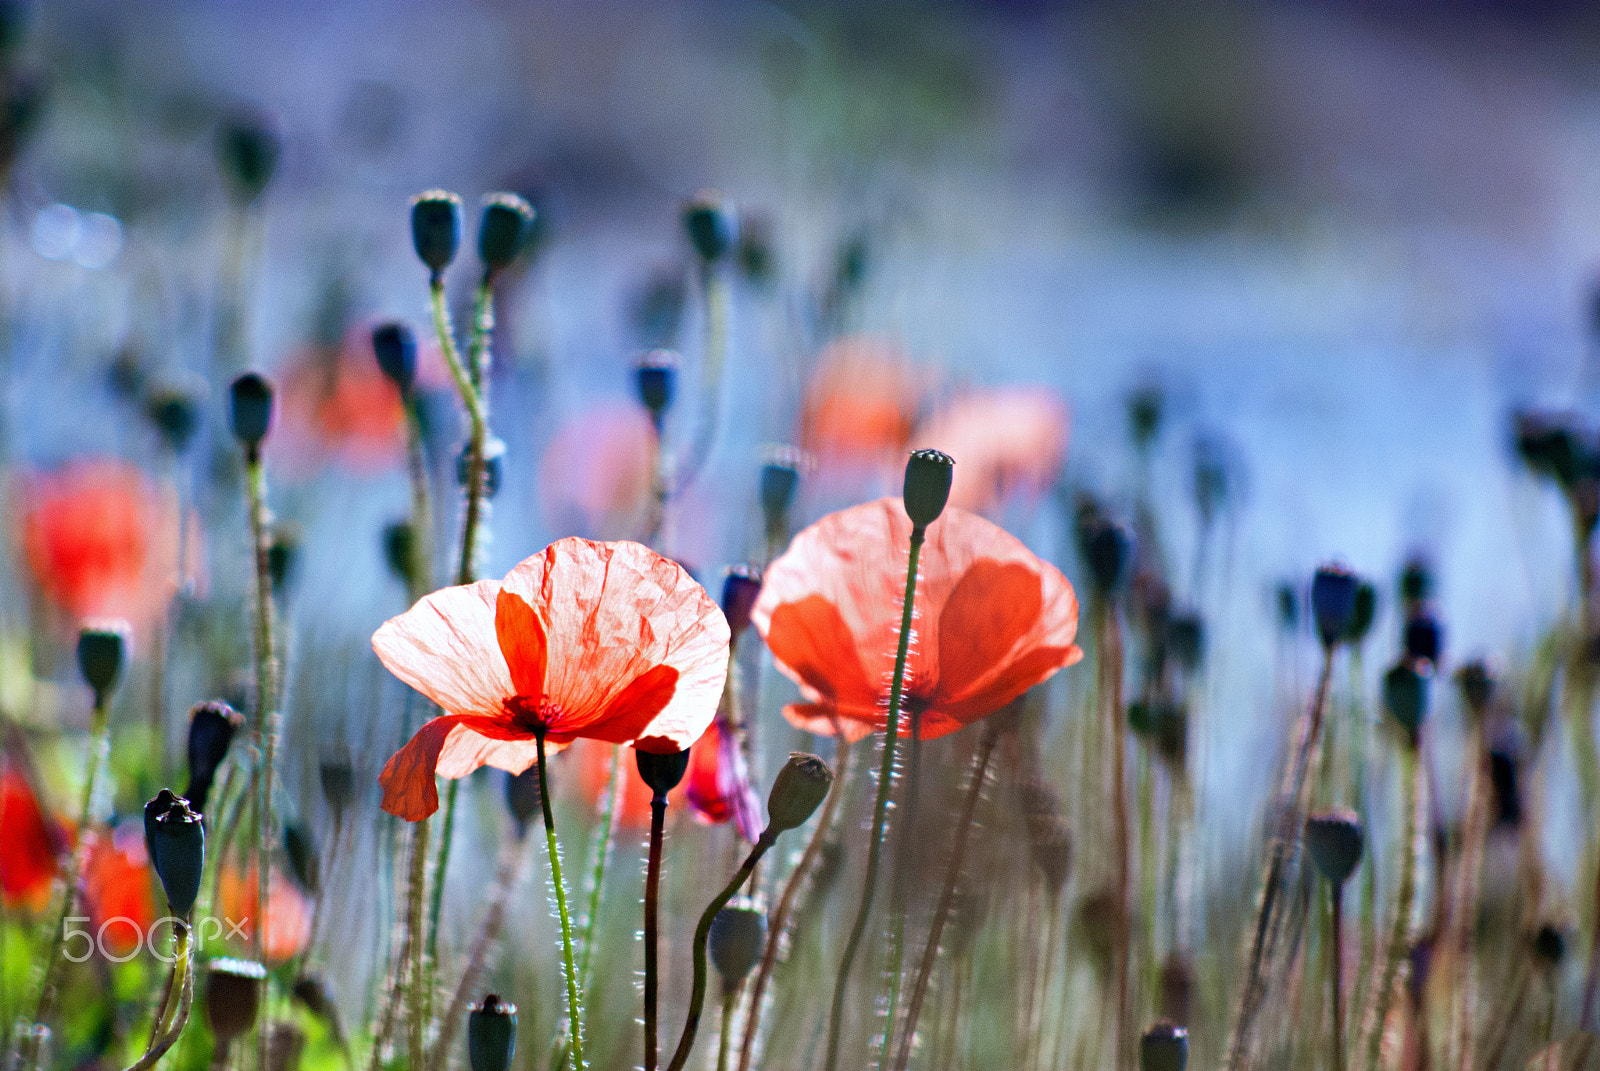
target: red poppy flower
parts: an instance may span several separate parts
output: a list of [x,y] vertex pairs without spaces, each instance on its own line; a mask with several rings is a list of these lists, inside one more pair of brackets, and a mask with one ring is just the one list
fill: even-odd
[[801,446],[823,458],[877,461],[902,449],[909,439],[921,392],[921,385],[896,347],[882,340],[865,337],[848,337],[834,341],[820,355],[805,396],[801,418]]
[[22,768],[14,761],[4,760],[0,770],[0,896],[7,908],[39,911],[48,906],[60,856],[65,846],[64,832],[45,813],[34,790]]
[[[179,570],[176,513],[136,467],[118,461],[95,459],[75,462],[57,472],[23,479],[19,507],[22,546],[31,574],[42,592],[71,617],[120,617],[137,625],[149,622],[163,610],[177,588]],[[190,566],[195,559],[196,540],[190,539]]]
[[985,513],[1000,506],[1014,496],[1038,497],[1056,480],[1066,455],[1070,422],[1067,407],[1055,393],[1043,388],[1031,387],[975,392],[960,396],[933,416],[914,438],[916,442],[936,447],[961,460],[954,470],[949,505]]
[[[1074,642],[1078,616],[1077,599],[1066,577],[1001,528],[959,508],[948,508],[927,530],[915,596],[915,632],[906,667],[903,714],[919,713],[922,738],[940,737],[991,713],[1083,655]],[[841,729],[853,740],[884,726],[901,614],[911,523],[898,499],[887,498],[830,514],[796,536],[789,550],[769,567],[752,618],[782,672],[797,682],[808,702],[786,707],[786,718],[802,729],[827,735]]]
[[679,565],[638,544],[565,538],[518,565],[504,579],[442,589],[379,628],[373,646],[390,671],[447,711],[427,723],[386,765],[380,776],[384,809],[409,821],[421,820],[438,808],[435,775],[458,779],[486,764],[517,774],[536,762],[536,734],[543,733],[548,751],[558,751],[582,737],[662,752],[686,748],[701,735],[715,712],[726,676],[730,630],[717,604]]
[[747,770],[734,733],[722,717],[717,717],[692,749],[685,781],[685,797],[696,817],[709,824],[734,823],[741,836],[753,843],[762,830],[758,800],[749,782]]
[[[262,954],[268,965],[282,964],[302,953],[310,942],[313,914],[313,902],[285,875],[275,867],[269,871],[268,908],[263,940]],[[249,946],[259,916],[259,872],[253,860],[247,868],[225,863],[218,878],[217,910],[222,917],[225,937],[232,931],[231,923],[242,927],[232,939],[243,949]]]
[[145,939],[158,916],[153,869],[148,859],[142,821],[129,819],[112,829],[93,831],[85,860],[82,881],[83,902],[97,946],[114,958],[121,959],[133,953]]

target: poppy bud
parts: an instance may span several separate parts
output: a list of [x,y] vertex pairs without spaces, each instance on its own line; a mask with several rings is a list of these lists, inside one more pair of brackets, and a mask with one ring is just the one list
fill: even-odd
[[1516,449],[1525,464],[1535,474],[1567,482],[1576,468],[1575,457],[1578,452],[1574,430],[1568,426],[1567,418],[1549,413],[1525,412],[1514,415],[1514,437]]
[[470,1071],[508,1071],[515,1050],[517,1019],[517,1010],[515,1005],[500,1000],[496,994],[485,995],[482,1003],[470,1009],[467,1030]]
[[245,205],[253,203],[267,187],[275,171],[281,151],[281,139],[273,121],[258,113],[242,113],[229,119],[219,131],[218,152],[221,169],[239,203]]
[[479,256],[489,274],[495,273],[510,265],[520,251],[532,227],[535,211],[526,200],[515,194],[502,192],[487,195],[483,200],[483,209],[478,236]]
[[1513,732],[1503,732],[1491,743],[1489,751],[1489,775],[1494,804],[1494,825],[1515,828],[1520,826],[1522,815],[1520,800],[1520,761],[1522,749],[1520,738]]
[[1299,618],[1299,598],[1293,584],[1285,582],[1276,586],[1275,601],[1278,625],[1281,631],[1292,634],[1297,630]]
[[262,985],[267,972],[260,963],[240,959],[224,958],[212,960],[209,964],[205,997],[207,1021],[220,1046],[224,1046],[253,1028],[258,1012]]
[[318,878],[320,870],[317,849],[313,835],[307,827],[297,822],[285,822],[283,829],[283,845],[292,876],[303,889],[313,894],[318,891]]
[[1544,968],[1553,970],[1559,966],[1564,957],[1566,942],[1564,935],[1558,927],[1546,923],[1538,929],[1532,938],[1531,951],[1537,963]]
[[1431,598],[1434,588],[1434,578],[1428,563],[1420,557],[1413,557],[1404,564],[1398,582],[1400,597],[1403,603],[1413,607]]
[[1305,835],[1307,848],[1317,868],[1330,883],[1336,886],[1343,885],[1354,871],[1362,856],[1364,841],[1363,827],[1356,813],[1349,810],[1337,810],[1311,816],[1306,820]]
[[640,777],[652,791],[655,799],[665,799],[666,795],[680,783],[687,770],[690,756],[689,749],[665,753],[657,753],[635,748],[636,764]]
[[679,358],[672,350],[657,349],[646,352],[638,361],[635,372],[639,399],[650,414],[659,435],[665,414],[674,400],[677,379]]
[[1385,710],[1407,734],[1408,741],[1414,746],[1426,715],[1428,674],[1427,663],[1401,661],[1388,670],[1383,679],[1383,702]]
[[347,755],[324,757],[318,767],[319,781],[323,796],[330,809],[337,817],[355,800],[355,771]]
[[1096,517],[1079,529],[1080,552],[1088,569],[1096,592],[1103,597],[1115,591],[1123,581],[1133,554],[1132,535],[1119,523]]
[[154,394],[146,401],[146,413],[169,449],[178,454],[184,452],[198,428],[200,417],[199,403],[193,393],[177,387],[170,387]]
[[384,529],[383,544],[385,561],[393,573],[409,588],[414,580],[416,565],[415,561],[417,546],[415,529],[409,520],[389,523]]
[[205,852],[204,824],[201,815],[191,809],[187,801],[174,795],[169,789],[164,789],[144,807],[144,822],[148,855],[165,891],[172,915],[186,919],[193,907],[200,888]]
[[1159,1021],[1142,1035],[1140,1042],[1140,1071],[1182,1071],[1186,1068],[1188,1053],[1188,1034],[1186,1029],[1167,1021]]
[[1154,442],[1160,431],[1164,410],[1164,394],[1160,386],[1150,385],[1134,391],[1129,397],[1127,405],[1130,435],[1136,447],[1146,449]]
[[766,932],[766,919],[764,913],[747,902],[743,906],[725,905],[714,918],[709,931],[709,950],[711,959],[722,978],[724,992],[730,991],[740,984],[759,959],[765,942]]
[[1033,861],[1044,878],[1047,888],[1052,895],[1059,895],[1063,889],[1070,872],[1072,846],[1070,829],[1064,819],[1056,816],[1053,820],[1028,823],[1029,845]]
[[747,565],[736,565],[729,569],[724,582],[722,593],[722,609],[728,621],[732,637],[736,640],[750,624],[750,613],[761,589],[762,580],[759,571]]
[[249,450],[256,449],[269,432],[272,423],[274,395],[273,387],[267,379],[256,373],[247,373],[235,379],[230,388],[230,421],[235,437]]
[[1358,578],[1342,565],[1335,563],[1322,566],[1314,574],[1310,592],[1311,609],[1319,637],[1325,647],[1332,648],[1342,640],[1348,631],[1354,615],[1356,590],[1358,585]]
[[737,226],[734,217],[723,206],[715,193],[703,193],[684,208],[683,224],[696,254],[707,264],[715,263],[724,257],[732,247],[737,237]]
[[759,497],[768,533],[781,533],[785,530],[788,518],[800,481],[801,455],[792,447],[780,446],[772,448],[762,466],[759,481]]
[[1440,627],[1435,619],[1426,615],[1420,615],[1410,620],[1405,627],[1403,637],[1404,650],[1407,657],[1414,660],[1423,660],[1436,664],[1439,659],[1441,644]]
[[127,648],[126,626],[123,622],[107,622],[84,628],[80,633],[77,645],[77,660],[81,674],[94,692],[96,705],[105,702],[120,676]]
[[[504,441],[491,435],[484,443],[483,470],[483,493],[486,498],[493,498],[501,485],[506,447]],[[457,457],[457,482],[465,488],[470,477],[471,448],[469,443]]]
[[1187,671],[1192,672],[1199,668],[1204,656],[1204,623],[1197,612],[1181,612],[1169,617],[1166,629],[1166,643],[1174,659]]
[[768,798],[769,833],[775,834],[802,826],[827,796],[834,778],[833,771],[818,756],[802,753],[792,753],[777,775]]
[[415,197],[412,202],[411,225],[414,248],[418,256],[431,271],[436,280],[454,258],[459,248],[462,230],[461,201],[457,195],[443,190],[429,190]]
[[418,361],[416,336],[410,325],[402,321],[390,321],[377,326],[372,332],[372,345],[378,367],[389,380],[394,383],[403,398],[409,398],[414,387]]
[[923,449],[911,452],[906,468],[903,487],[903,503],[915,529],[923,529],[939,517],[948,501],[953,475],[954,459],[938,450]]
[[770,219],[759,216],[745,219],[739,228],[735,257],[740,273],[751,283],[757,286],[764,286],[772,281],[775,274],[772,227]]
[[274,525],[270,532],[267,559],[269,577],[274,594],[281,596],[296,573],[302,540],[301,526],[292,522],[281,522]]
[[520,835],[534,818],[541,814],[542,802],[538,769],[535,763],[519,774],[507,775],[505,783],[505,796],[507,807],[515,822]]
[[234,734],[244,723],[244,717],[225,702],[215,700],[198,704],[191,710],[187,747],[189,781],[184,796],[195,810],[204,812],[211,787],[217,770],[226,756]]
[[1496,683],[1495,676],[1486,662],[1480,659],[1462,666],[1456,671],[1455,678],[1468,711],[1475,717],[1481,718],[1487,711],[1493,696]]
[[1375,620],[1377,605],[1377,592],[1375,586],[1365,579],[1358,581],[1354,596],[1351,616],[1343,641],[1357,647],[1365,640]]

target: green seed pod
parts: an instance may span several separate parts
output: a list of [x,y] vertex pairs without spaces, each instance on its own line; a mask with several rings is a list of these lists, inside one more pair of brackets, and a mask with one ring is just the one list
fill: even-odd
[[763,912],[747,902],[739,906],[731,905],[723,907],[714,918],[709,933],[709,950],[711,959],[722,978],[725,992],[737,987],[759,960],[766,939],[766,919]]
[[378,325],[372,333],[372,345],[377,364],[385,376],[394,383],[403,398],[409,398],[414,387],[417,368],[417,342],[414,330],[410,325],[402,321],[392,321]]
[[922,449],[911,453],[906,467],[903,488],[903,500],[906,511],[916,529],[925,528],[939,517],[948,501],[953,475],[954,459],[938,450]]
[[230,388],[230,421],[235,437],[248,449],[257,449],[268,433],[272,423],[275,390],[269,380],[256,373],[246,373],[233,381]]
[[501,192],[487,195],[483,200],[483,210],[478,237],[479,256],[487,271],[492,274],[509,266],[522,249],[532,228],[536,213],[526,200],[514,194]]
[[775,835],[784,831],[797,828],[805,823],[826,798],[835,775],[825,762],[815,755],[800,753],[791,753],[790,757],[775,779],[768,800],[769,832]]
[[262,114],[242,113],[229,119],[219,130],[217,147],[220,167],[237,201],[242,205],[249,205],[257,200],[270,182],[281,154],[281,138],[273,122]]
[[656,796],[662,798],[680,783],[687,770],[690,754],[689,749],[664,753],[656,753],[635,748],[636,764],[640,777]]
[[430,190],[419,195],[412,200],[411,223],[414,248],[418,256],[437,278],[452,261],[459,248],[462,230],[461,201],[457,195],[443,190]]
[[715,193],[703,194],[684,208],[683,223],[696,254],[707,264],[715,263],[727,255],[737,239],[737,226],[733,215],[727,211]]
[[1358,815],[1351,810],[1337,810],[1311,816],[1306,820],[1305,835],[1307,848],[1317,868],[1330,883],[1336,886],[1343,885],[1353,873],[1362,856],[1364,840],[1363,827]]
[[485,995],[482,1003],[470,1009],[467,1032],[469,1060],[471,1071],[508,1071],[515,1051],[517,1016],[516,1006],[500,1000],[496,994]]
[[1140,1071],[1185,1071],[1188,1055],[1188,1034],[1186,1029],[1167,1021],[1159,1021],[1143,1034],[1140,1040]]
[[94,692],[96,704],[104,703],[118,680],[124,663],[127,645],[126,626],[120,622],[108,622],[97,626],[84,628],[80,633],[77,646],[77,660],[81,674]]
[[1426,716],[1430,672],[1427,663],[1402,661],[1389,668],[1383,679],[1383,703],[1385,710],[1406,733],[1410,742],[1414,745]]
[[146,401],[146,414],[168,448],[176,454],[183,454],[198,428],[200,419],[200,403],[194,393],[179,387],[169,387],[152,394]]
[[201,814],[190,809],[187,801],[174,795],[169,789],[164,789],[145,806],[144,819],[148,855],[165,891],[171,913],[178,918],[188,918],[199,892],[205,856],[205,831]]

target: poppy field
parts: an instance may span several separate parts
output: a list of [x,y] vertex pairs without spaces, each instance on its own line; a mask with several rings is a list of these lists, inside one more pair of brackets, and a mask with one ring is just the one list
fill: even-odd
[[[544,10],[452,3],[329,15],[303,38],[263,7],[0,3],[0,1045],[5,1071],[842,1071],[1600,1069],[1600,415],[1594,407],[1600,316],[1582,132],[1600,124],[1571,42],[1589,32],[1579,15],[1354,16],[1286,4],[1245,12],[956,3],[935,10],[746,4]],[[1280,98],[1256,93],[1297,56]]]

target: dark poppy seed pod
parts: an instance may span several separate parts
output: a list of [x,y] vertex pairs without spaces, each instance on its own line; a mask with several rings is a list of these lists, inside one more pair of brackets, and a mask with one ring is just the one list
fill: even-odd
[[1403,603],[1413,608],[1431,598],[1434,590],[1434,580],[1432,571],[1428,563],[1420,557],[1413,557],[1404,564],[1398,582],[1400,597]]
[[236,438],[249,450],[256,450],[269,432],[273,420],[274,389],[267,379],[256,373],[247,373],[235,379],[230,388],[230,415],[231,427]]
[[717,195],[713,193],[703,193],[685,207],[682,216],[684,228],[697,255],[708,265],[724,258],[737,240],[737,226],[733,215],[725,209]]
[[789,514],[799,487],[803,457],[794,447],[778,446],[769,449],[763,462],[759,479],[759,498],[768,533],[782,533],[786,528]]
[[1171,655],[1184,670],[1192,672],[1198,669],[1204,657],[1205,635],[1203,620],[1197,612],[1179,612],[1168,618],[1166,629],[1166,644]]
[[521,250],[532,228],[535,212],[531,205],[521,197],[513,193],[502,192],[486,195],[482,202],[483,209],[478,236],[479,257],[488,273],[493,274],[509,266]]
[[1463,665],[1456,671],[1455,678],[1465,705],[1472,716],[1481,719],[1487,712],[1494,695],[1496,679],[1488,664],[1480,658]]
[[1293,634],[1297,629],[1299,620],[1299,598],[1293,584],[1285,582],[1279,584],[1275,591],[1275,604],[1277,621],[1280,631]]
[[199,893],[205,857],[205,831],[201,815],[190,808],[188,802],[165,789],[145,806],[144,818],[148,855],[165,891],[171,913],[176,917],[187,919]]
[[1438,663],[1441,647],[1441,631],[1438,622],[1428,615],[1420,615],[1413,618],[1406,624],[1403,635],[1403,645],[1406,656],[1414,660],[1423,660],[1434,664]]
[[338,1030],[338,1018],[337,1007],[326,979],[318,973],[305,973],[295,980],[292,990],[292,996],[302,1004],[316,1017],[328,1023]]
[[125,658],[127,645],[126,626],[119,622],[106,622],[83,628],[79,635],[76,652],[80,672],[93,691],[97,705],[105,701],[119,679]]
[[324,799],[335,816],[340,815],[354,802],[356,793],[355,771],[347,754],[336,754],[322,759],[318,767],[319,782]]
[[539,774],[536,763],[517,775],[508,774],[505,783],[505,795],[507,807],[517,826],[519,834],[525,831],[529,823],[541,813],[542,803]]
[[1429,670],[1426,662],[1400,661],[1384,674],[1382,691],[1385,710],[1406,733],[1408,739],[1414,746],[1426,715]]
[[1158,1021],[1141,1036],[1140,1043],[1140,1071],[1185,1071],[1188,1055],[1188,1034],[1186,1029],[1168,1021]]
[[650,350],[639,358],[635,368],[635,377],[639,400],[650,414],[659,434],[666,413],[674,400],[677,382],[679,358],[673,351],[662,349]]
[[1080,553],[1088,570],[1096,593],[1103,597],[1115,592],[1123,583],[1133,556],[1133,539],[1128,530],[1120,524],[1097,516],[1079,528]]
[[1310,603],[1319,638],[1325,647],[1331,648],[1338,644],[1347,633],[1354,614],[1355,595],[1358,585],[1358,578],[1342,565],[1336,563],[1323,566],[1315,571],[1310,590]]
[[314,894],[318,891],[319,858],[313,834],[305,825],[297,822],[285,822],[282,834],[284,850],[289,864],[290,873],[296,882],[307,892]]
[[791,753],[786,763],[776,775],[768,800],[769,833],[775,834],[797,828],[805,823],[826,798],[834,779],[834,773],[823,760],[813,754]]
[[302,528],[294,522],[280,522],[273,525],[270,532],[267,559],[269,577],[274,594],[282,596],[297,574],[302,542]]
[[[483,463],[483,492],[486,498],[494,498],[502,483],[506,450],[504,441],[491,435],[485,440]],[[471,452],[469,443],[457,457],[457,478],[460,485],[465,487],[470,477],[470,456]]]
[[484,997],[483,1001],[469,1010],[467,1031],[470,1071],[509,1071],[515,1050],[517,1019],[517,1010],[514,1004],[501,1001],[496,994],[490,993]]
[[1369,633],[1375,621],[1377,608],[1377,590],[1373,584],[1363,579],[1358,581],[1355,592],[1350,620],[1344,636],[1345,642],[1354,646],[1359,646]]
[[193,393],[178,387],[169,387],[151,395],[146,403],[146,414],[161,436],[162,440],[173,453],[180,454],[184,452],[198,429],[200,418],[200,402]]
[[389,321],[375,327],[372,334],[372,345],[378,367],[389,380],[394,383],[403,398],[409,398],[414,387],[418,364],[416,335],[411,326],[403,321]]
[[1047,889],[1053,896],[1059,896],[1063,889],[1070,874],[1072,855],[1072,840],[1069,826],[1064,819],[1057,817],[1052,820],[1029,825],[1029,846],[1032,859],[1045,881]]
[[640,777],[657,798],[664,799],[668,793],[680,783],[687,770],[690,756],[690,749],[665,753],[657,753],[635,748],[636,764]]
[[723,584],[721,605],[729,624],[732,637],[736,640],[749,626],[751,611],[761,589],[761,573],[749,565],[737,565],[729,568]]
[[413,199],[411,205],[411,225],[414,248],[419,258],[431,271],[436,280],[455,257],[460,245],[462,230],[462,205],[459,197],[451,192],[436,189],[424,192]]
[[1164,393],[1159,386],[1149,385],[1135,391],[1128,397],[1127,408],[1130,435],[1136,447],[1143,449],[1148,448],[1158,436],[1161,429],[1165,405]]
[[253,961],[226,958],[212,960],[208,966],[205,1005],[208,1023],[220,1046],[224,1046],[248,1032],[254,1025],[259,1010],[260,994],[267,973],[261,964]]
[[1575,469],[1574,458],[1576,452],[1574,432],[1568,425],[1567,418],[1554,414],[1534,412],[1522,412],[1514,416],[1514,441],[1517,452],[1529,469],[1535,474],[1566,482]]
[[924,529],[939,517],[947,504],[953,477],[954,459],[938,450],[922,449],[911,452],[906,466],[903,487],[903,503],[915,529]]
[[254,203],[268,186],[275,172],[281,152],[281,138],[273,121],[260,113],[239,113],[224,123],[218,133],[218,153],[220,167],[237,201],[245,206]]
[[759,959],[766,939],[766,915],[747,901],[723,907],[714,918],[709,931],[709,951],[711,960],[721,976],[725,993],[740,985]]
[[384,558],[391,571],[409,588],[415,579],[417,542],[415,529],[409,521],[397,521],[385,526],[383,537]]
[[741,275],[751,284],[760,287],[770,284],[775,276],[775,265],[773,229],[770,219],[763,216],[757,216],[741,221],[735,252],[735,259]]
[[235,733],[244,725],[244,717],[231,706],[219,699],[198,704],[191,710],[187,743],[187,756],[189,780],[184,796],[195,810],[204,812],[216,772],[225,758]]
[[1502,734],[1501,738],[1491,744],[1488,757],[1490,784],[1493,796],[1494,814],[1494,825],[1515,828],[1520,826],[1522,816],[1519,781],[1521,743],[1511,734]]
[[1549,924],[1540,926],[1533,936],[1531,943],[1531,950],[1536,962],[1546,969],[1553,970],[1561,965],[1566,949],[1566,939],[1559,927]]
[[1359,816],[1353,811],[1342,809],[1310,816],[1306,821],[1305,834],[1307,848],[1317,868],[1330,883],[1337,886],[1347,881],[1359,863],[1363,852],[1364,834]]

